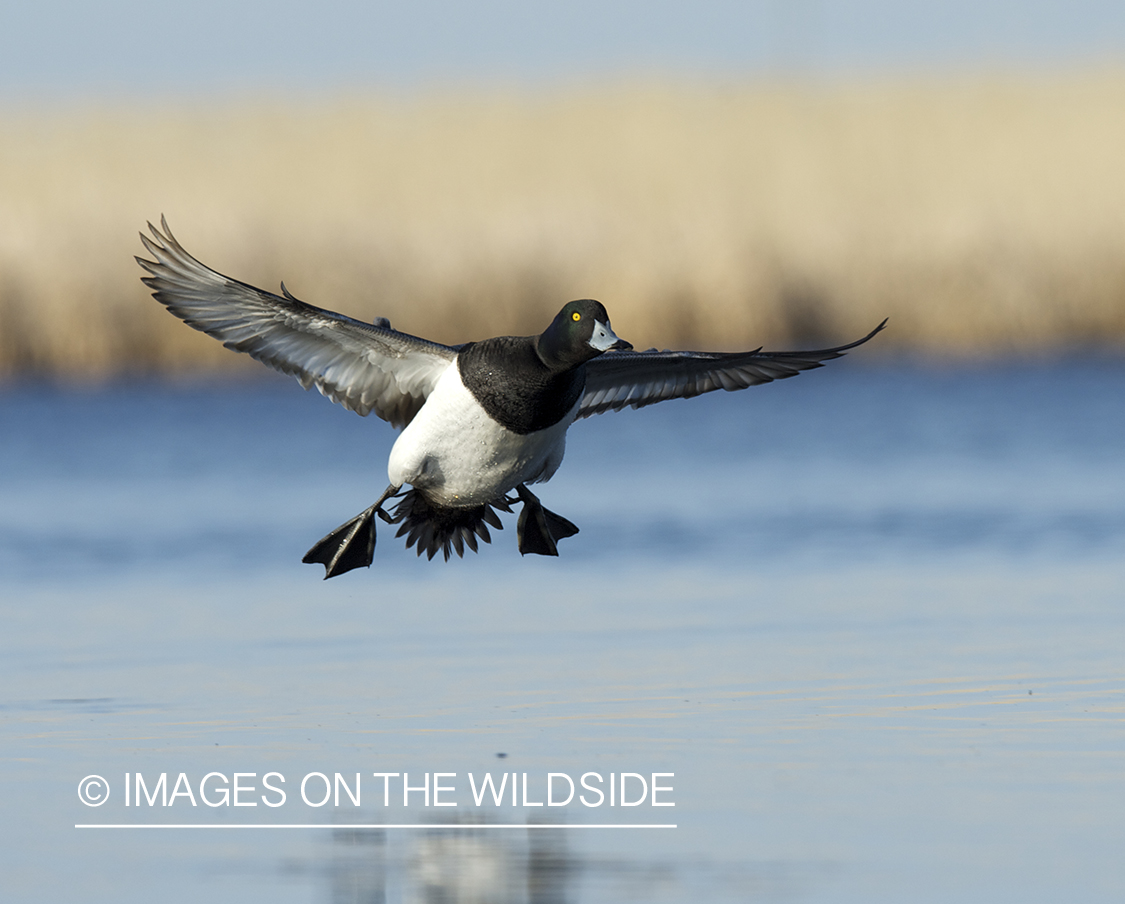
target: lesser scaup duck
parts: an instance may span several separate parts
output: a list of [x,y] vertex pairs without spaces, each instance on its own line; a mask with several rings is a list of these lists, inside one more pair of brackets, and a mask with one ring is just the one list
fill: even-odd
[[[372,563],[376,539],[374,515],[399,526],[397,535],[429,556],[477,549],[477,538],[491,542],[487,525],[502,528],[495,509],[511,513],[513,504],[522,503],[517,525],[518,549],[524,554],[557,555],[557,541],[579,532],[570,521],[544,508],[526,485],[551,479],[564,457],[566,430],[577,419],[627,406],[635,408],[719,389],[736,390],[790,376],[818,366],[869,340],[884,327],[886,320],[862,339],[835,348],[812,351],[719,353],[651,350],[639,353],[614,334],[604,305],[590,299],[568,302],[540,336],[493,338],[451,347],[394,330],[384,317],[369,324],[301,302],[282,285],[281,297],[221,275],[196,260],[176,241],[162,217],[163,232],[148,224],[154,238],[140,237],[155,261],[137,258],[156,299],[187,324],[288,375],[363,416],[373,413],[402,430],[387,463],[390,485],[371,507],[323,537],[302,560],[325,565],[325,579]],[[390,498],[400,499],[391,513],[382,507]]]

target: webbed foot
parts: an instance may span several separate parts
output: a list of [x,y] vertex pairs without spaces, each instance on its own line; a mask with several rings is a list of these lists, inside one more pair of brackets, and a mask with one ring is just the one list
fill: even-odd
[[516,491],[523,505],[517,524],[518,549],[524,556],[529,553],[550,556],[558,556],[557,540],[575,535],[580,531],[572,522],[543,507],[537,497],[522,484],[516,487]]
[[386,522],[390,519],[381,507],[384,501],[398,491],[398,487],[390,486],[376,503],[332,531],[311,547],[301,561],[308,564],[323,564],[326,570],[324,578],[328,579],[360,567],[369,567],[372,563],[376,540],[376,534],[374,517],[377,512]]

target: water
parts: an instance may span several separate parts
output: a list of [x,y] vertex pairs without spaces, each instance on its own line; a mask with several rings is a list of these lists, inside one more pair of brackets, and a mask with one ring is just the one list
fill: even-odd
[[[1125,605],[1125,366],[1115,361],[971,369],[865,368],[851,358],[786,383],[598,417],[575,426],[564,466],[540,497],[582,528],[554,560],[517,555],[513,516],[480,555],[449,563],[421,561],[381,524],[374,568],[326,581],[299,557],[323,533],[368,505],[383,487],[392,431],[280,380],[245,386],[131,385],[86,392],[17,386],[0,394],[0,750],[0,866],[5,900],[398,902],[805,901],[1119,901],[1125,893]],[[547,773],[657,777],[673,807],[541,806],[475,804],[467,775],[528,774],[528,803],[543,802]],[[361,772],[362,801],[305,805],[300,779],[315,772],[353,787]],[[206,806],[198,784],[211,771],[255,789],[239,799],[257,807]],[[444,783],[439,809],[389,779],[388,805],[376,772],[408,773],[410,786]],[[78,781],[94,773],[109,781],[110,800],[95,809],[79,802]],[[124,806],[125,775],[141,774],[155,805]],[[77,824],[217,824],[225,829],[77,829]],[[191,789],[164,807],[153,788],[161,773]],[[285,805],[265,805],[265,773],[284,774]],[[319,828],[242,829],[237,824],[315,825]],[[326,788],[313,776],[306,789],[315,803]]]

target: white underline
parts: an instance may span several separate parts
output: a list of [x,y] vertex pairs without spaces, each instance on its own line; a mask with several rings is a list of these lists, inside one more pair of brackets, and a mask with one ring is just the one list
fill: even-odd
[[540,823],[484,823],[480,824],[460,823],[384,824],[320,824],[75,824],[75,829],[327,829],[342,830],[365,829],[453,829],[466,830],[489,829],[676,829],[677,824],[562,824]]

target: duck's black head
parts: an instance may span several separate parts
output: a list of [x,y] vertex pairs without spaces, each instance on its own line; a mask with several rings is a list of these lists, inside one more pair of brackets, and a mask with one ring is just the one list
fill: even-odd
[[611,349],[631,349],[632,345],[616,336],[611,328],[608,313],[600,302],[590,299],[571,301],[562,309],[549,326],[538,338],[537,350],[543,361],[553,367],[575,367]]

